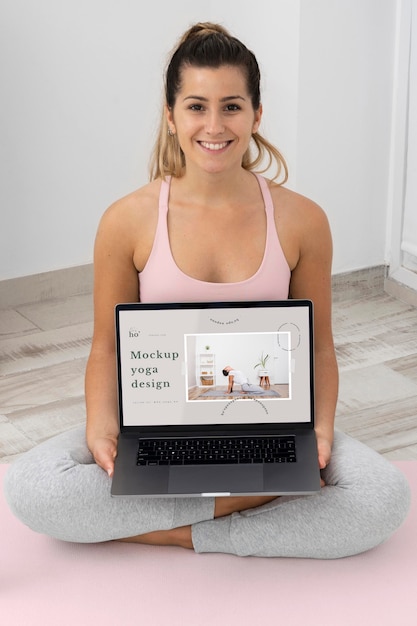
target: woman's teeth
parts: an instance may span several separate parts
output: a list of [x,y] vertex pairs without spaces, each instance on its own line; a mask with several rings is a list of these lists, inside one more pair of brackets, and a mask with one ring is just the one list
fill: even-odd
[[210,150],[216,151],[220,150],[224,148],[228,145],[228,142],[218,143],[217,144],[213,143],[204,142],[200,142],[203,147]]

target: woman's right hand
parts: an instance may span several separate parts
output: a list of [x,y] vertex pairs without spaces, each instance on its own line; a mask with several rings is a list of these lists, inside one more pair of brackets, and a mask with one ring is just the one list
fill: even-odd
[[114,468],[114,460],[117,454],[117,438],[109,437],[99,437],[94,440],[89,447],[96,463],[111,477],[113,476]]

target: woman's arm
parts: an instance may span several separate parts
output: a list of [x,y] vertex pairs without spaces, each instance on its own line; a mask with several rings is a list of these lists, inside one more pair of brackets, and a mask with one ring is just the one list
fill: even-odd
[[232,393],[233,389],[234,377],[233,375],[229,375],[228,380],[228,394]]
[[128,203],[121,201],[108,209],[101,220],[96,237],[94,253],[94,330],[91,350],[86,369],[85,386],[87,417],[86,437],[89,448],[98,464],[111,475],[113,472],[119,428],[118,418],[115,346],[114,306],[119,302],[138,301],[139,295],[138,274],[133,261],[133,255],[135,243],[133,234],[136,230],[132,221]]
[[338,370],[334,346],[332,329],[331,282],[332,242],[328,220],[321,208],[306,198],[301,198],[298,219],[300,227],[298,231],[299,255],[292,273],[289,295],[293,298],[304,298],[312,300],[314,307],[315,390],[315,428],[318,440],[319,460],[320,467],[324,468],[329,462],[333,440],[335,415],[338,392]]

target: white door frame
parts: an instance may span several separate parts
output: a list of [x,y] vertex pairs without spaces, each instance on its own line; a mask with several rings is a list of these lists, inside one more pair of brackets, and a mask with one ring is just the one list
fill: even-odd
[[391,141],[390,168],[388,196],[387,243],[386,257],[389,261],[389,277],[417,291],[417,274],[402,265],[403,256],[401,248],[403,228],[404,206],[406,186],[407,161],[408,119],[410,54],[412,30],[412,4],[417,11],[417,2],[413,0],[397,0],[396,13],[396,28],[394,70],[394,84]]

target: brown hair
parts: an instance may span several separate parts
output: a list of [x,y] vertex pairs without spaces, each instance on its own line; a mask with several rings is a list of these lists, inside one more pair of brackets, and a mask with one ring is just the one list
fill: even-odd
[[[181,86],[181,72],[186,66],[216,68],[224,65],[237,66],[244,72],[253,108],[256,112],[260,106],[260,73],[257,61],[253,53],[241,42],[220,25],[207,22],[195,24],[183,35],[172,55],[166,71],[165,80],[165,100],[168,107],[172,109]],[[158,134],[150,164],[150,180],[169,175],[181,178],[185,165],[184,156],[178,143],[176,135],[169,135],[165,111],[163,111]],[[254,170],[268,155],[268,164],[260,171],[265,172],[275,160],[277,168],[275,179],[282,175],[281,185],[288,179],[288,170],[285,160],[279,151],[257,131],[251,136],[258,153],[253,158],[249,147],[243,157],[242,167],[247,170]]]

